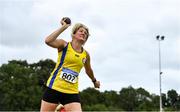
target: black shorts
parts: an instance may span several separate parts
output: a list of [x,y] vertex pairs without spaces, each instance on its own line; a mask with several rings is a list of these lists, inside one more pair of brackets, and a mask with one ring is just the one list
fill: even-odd
[[58,104],[61,103],[63,105],[74,102],[76,102],[80,103],[80,98],[79,94],[69,94],[60,92],[47,87],[43,96],[43,100],[47,102]]

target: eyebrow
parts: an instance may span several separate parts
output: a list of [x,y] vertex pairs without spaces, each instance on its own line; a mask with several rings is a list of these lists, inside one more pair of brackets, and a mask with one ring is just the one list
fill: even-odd
[[79,29],[85,31],[86,34],[88,34],[88,31],[84,28],[83,27]]

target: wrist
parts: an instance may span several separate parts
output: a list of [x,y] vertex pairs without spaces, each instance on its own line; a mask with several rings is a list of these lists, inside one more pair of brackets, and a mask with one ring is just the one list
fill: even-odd
[[67,24],[64,24],[66,25],[62,25],[61,27],[64,31],[66,29],[71,25]]
[[62,32],[68,28],[69,27],[64,26],[61,26],[59,30]]
[[92,81],[94,83],[97,81],[95,77]]

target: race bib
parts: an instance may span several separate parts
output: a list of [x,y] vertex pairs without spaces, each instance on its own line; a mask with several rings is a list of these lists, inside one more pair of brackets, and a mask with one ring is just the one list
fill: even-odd
[[65,68],[63,68],[61,74],[60,73],[60,78],[68,82],[72,83],[76,83],[78,79],[79,78],[77,78],[79,74],[76,72],[72,70]]

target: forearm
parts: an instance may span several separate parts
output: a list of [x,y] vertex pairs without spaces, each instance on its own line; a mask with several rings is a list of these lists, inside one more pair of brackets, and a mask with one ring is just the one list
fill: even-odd
[[97,81],[94,75],[93,71],[91,67],[90,61],[90,57],[88,53],[87,54],[87,60],[85,64],[85,70],[90,79],[91,79],[93,83],[95,88],[100,88],[100,81]]
[[100,88],[100,82],[96,80],[96,79],[93,73],[92,69],[85,72],[87,73],[87,74],[92,81],[94,85],[95,88]]
[[95,77],[92,69],[88,70],[86,72],[89,77],[92,81],[95,81],[97,79]]
[[67,27],[63,26],[59,28],[47,37],[46,37],[45,41],[46,43],[50,43],[56,40],[57,38]]

